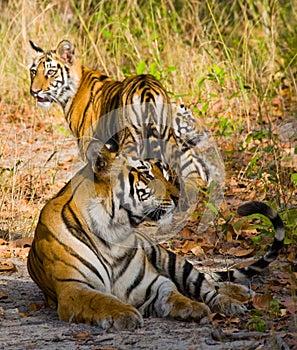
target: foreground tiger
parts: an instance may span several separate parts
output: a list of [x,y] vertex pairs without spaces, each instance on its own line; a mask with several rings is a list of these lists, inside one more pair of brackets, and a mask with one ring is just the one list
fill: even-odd
[[64,321],[95,324],[104,328],[131,329],[143,325],[142,316],[156,316],[198,321],[211,311],[221,311],[227,314],[241,314],[246,309],[239,300],[248,296],[248,288],[230,283],[229,295],[220,294],[215,281],[235,281],[258,273],[276,258],[284,238],[283,224],[279,217],[271,208],[260,202],[252,202],[239,207],[239,214],[246,215],[257,212],[265,215],[272,221],[275,231],[275,239],[272,247],[266,255],[251,266],[238,270],[215,273],[209,276],[196,270],[189,262],[158,245],[154,245],[147,237],[137,232],[137,227],[144,219],[164,223],[170,218],[178,200],[179,192],[166,178],[159,162],[136,160],[124,155],[115,155],[99,142],[93,141],[88,147],[86,155],[88,163],[42,210],[28,260],[28,269],[31,276],[43,292],[49,305],[57,306],[59,318]]
[[[122,148],[128,147],[132,144],[137,146],[138,158],[157,158],[173,166],[182,178],[199,175],[208,185],[212,180],[219,182],[224,178],[222,161],[216,150],[210,147],[212,143],[209,135],[195,120],[189,111],[182,106],[171,105],[167,92],[160,82],[150,75],[141,75],[129,77],[122,81],[115,81],[97,70],[93,70],[81,64],[74,54],[74,46],[68,40],[62,40],[54,50],[45,51],[30,40],[34,52],[33,61],[30,68],[31,80],[30,92],[36,99],[39,106],[47,108],[54,102],[61,106],[72,133],[78,141],[81,154],[84,160],[89,140],[94,137],[113,146],[114,150],[120,152]],[[206,151],[211,148],[211,157]]]

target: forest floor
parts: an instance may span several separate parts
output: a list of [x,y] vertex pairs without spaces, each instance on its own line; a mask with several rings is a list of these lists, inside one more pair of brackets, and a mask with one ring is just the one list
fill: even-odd
[[[223,314],[212,314],[209,321],[203,320],[202,324],[172,320],[152,318],[145,319],[143,328],[132,331],[115,332],[111,330],[105,331],[93,326],[81,324],[71,324],[59,321],[56,310],[50,309],[45,307],[43,295],[38,288],[30,278],[26,268],[26,255],[29,249],[17,247],[19,245],[28,245],[29,241],[19,241],[1,246],[1,256],[0,263],[3,271],[0,272],[0,349],[6,350],[43,349],[54,350],[67,349],[115,350],[142,349],[190,350],[257,349],[278,350],[297,349],[297,321],[296,284],[292,282],[293,274],[288,272],[292,267],[282,258],[277,262],[273,264],[269,271],[252,282],[252,288],[257,291],[257,298],[254,298],[253,307],[243,318],[227,317]],[[4,259],[5,254],[18,257]],[[218,258],[217,265],[223,265]]]

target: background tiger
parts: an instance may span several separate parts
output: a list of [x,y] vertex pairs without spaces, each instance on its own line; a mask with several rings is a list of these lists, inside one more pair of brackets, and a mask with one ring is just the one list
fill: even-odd
[[[169,105],[169,99],[165,90],[159,82],[151,75],[142,75],[126,78],[123,82],[113,80],[100,72],[84,66],[75,58],[73,45],[68,40],[62,40],[56,49],[45,52],[35,44],[30,41],[32,47],[37,54],[30,69],[31,75],[31,93],[37,100],[39,106],[48,108],[52,102],[58,103],[62,108],[70,128],[80,145],[82,156],[85,157],[85,151],[88,145],[88,141],[92,139],[94,135],[105,143],[110,140],[116,148],[121,147],[127,136],[122,132],[127,126],[136,139],[138,133],[142,133],[142,139],[146,139],[148,134],[157,133],[162,140],[175,143],[174,134],[169,130],[172,124],[170,109],[158,112],[159,107],[163,109]],[[122,107],[141,103],[145,104],[141,120],[137,120],[137,115],[132,113],[123,115],[124,110],[116,111]],[[145,124],[148,129],[141,127]],[[100,117],[102,121],[98,124]]]
[[224,176],[221,158],[213,148],[208,147],[212,154],[205,152],[206,146],[204,140],[208,139],[208,145],[212,144],[209,135],[198,123],[190,112],[182,106],[171,105],[170,100],[165,89],[160,82],[150,75],[141,75],[129,77],[122,81],[115,81],[97,70],[93,70],[81,64],[74,54],[74,46],[68,40],[63,40],[58,45],[56,49],[45,51],[30,40],[31,46],[34,50],[33,61],[30,68],[31,80],[30,92],[36,99],[39,106],[48,108],[54,102],[61,106],[73,135],[77,138],[80,148],[81,155],[85,160],[85,151],[90,140],[95,137],[110,145],[116,151],[125,146],[127,154],[130,145],[137,148],[136,152],[139,158],[159,158],[165,164],[171,164],[177,173],[184,179],[195,175],[197,188],[197,173],[208,185],[212,180],[220,181]]
[[145,235],[137,233],[137,226],[145,219],[161,222],[169,218],[176,205],[179,192],[164,176],[160,168],[153,160],[147,161],[133,159],[122,154],[116,155],[98,141],[94,141],[89,145],[86,155],[89,163],[42,209],[28,261],[28,269],[31,276],[44,293],[48,304],[58,307],[58,313],[61,320],[96,324],[104,328],[131,329],[143,325],[142,316],[157,316],[199,321],[211,311],[222,311],[228,314],[241,314],[245,309],[240,300],[248,298],[249,293],[248,289],[231,283],[228,294],[220,294],[215,281],[236,280],[257,274],[276,257],[284,239],[284,231],[281,219],[271,208],[260,202],[251,202],[240,207],[240,214],[246,215],[259,212],[269,217],[275,227],[275,239],[271,249],[265,256],[251,266],[238,270],[214,273],[211,277],[199,272],[186,260],[152,243]]

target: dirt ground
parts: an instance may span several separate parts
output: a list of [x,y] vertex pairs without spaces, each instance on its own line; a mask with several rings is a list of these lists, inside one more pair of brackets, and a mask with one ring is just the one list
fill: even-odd
[[[245,329],[245,326],[250,319],[248,315],[240,321],[236,318],[228,319],[221,315],[212,316],[211,322],[206,320],[201,324],[183,322],[153,318],[145,319],[143,328],[132,331],[115,332],[111,330],[105,331],[93,326],[78,324],[71,324],[59,321],[56,311],[45,307],[42,293],[29,277],[26,267],[25,258],[15,258],[11,259],[0,259],[1,263],[9,266],[15,265],[12,271],[0,272],[0,349],[7,350],[41,349],[56,350],[80,349],[105,350],[152,349],[173,349],[178,350],[182,349],[195,350],[248,349],[274,349],[278,350],[297,349],[296,326],[296,316],[288,314],[285,331],[281,327],[277,330],[277,324],[282,322],[279,317],[270,322],[270,328],[263,332]],[[267,274],[264,278],[268,279],[272,276]]]

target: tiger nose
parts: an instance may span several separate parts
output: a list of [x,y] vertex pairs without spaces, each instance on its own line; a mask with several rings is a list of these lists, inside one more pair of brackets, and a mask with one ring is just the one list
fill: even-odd
[[31,87],[30,92],[33,97],[36,97],[41,90],[42,89],[36,89],[32,88]]

